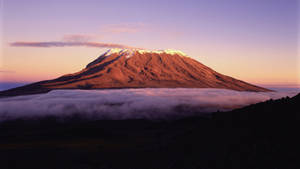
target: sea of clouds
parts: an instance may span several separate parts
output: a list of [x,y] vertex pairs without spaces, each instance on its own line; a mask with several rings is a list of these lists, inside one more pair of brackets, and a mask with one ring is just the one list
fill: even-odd
[[217,111],[226,111],[267,100],[272,99],[276,99],[288,96],[291,97],[300,92],[300,89],[278,91],[276,92],[241,92],[223,89],[197,89],[175,88],[177,89],[163,88],[158,89],[150,88],[142,89],[124,89],[102,90],[55,90],[45,94],[28,95],[4,98],[0,99],[0,121],[17,118],[40,117],[51,115],[62,117],[66,117],[77,114],[93,119],[135,119],[139,118],[146,119],[162,119],[176,117],[182,117],[197,114],[199,115]]

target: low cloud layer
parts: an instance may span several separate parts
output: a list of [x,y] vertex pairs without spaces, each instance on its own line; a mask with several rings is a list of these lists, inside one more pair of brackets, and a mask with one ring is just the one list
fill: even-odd
[[88,118],[109,119],[134,119],[138,118],[151,119],[162,119],[166,118],[188,116],[196,113],[200,114],[218,111],[225,111],[241,107],[270,99],[276,99],[287,96],[295,96],[299,90],[295,91],[256,93],[258,92],[239,92],[230,90],[218,89],[121,89],[119,90],[57,90],[44,94],[21,96],[0,99],[0,120],[28,117],[41,117],[47,115],[52,115],[64,117],[74,114],[80,114]]
[[15,42],[10,44],[11,46],[16,47],[41,47],[45,48],[54,47],[69,47],[82,46],[89,47],[106,48],[136,48],[134,47],[128,46],[120,44],[106,43],[94,42],[90,42],[66,41],[59,41],[41,42],[31,42],[25,41],[27,42]]

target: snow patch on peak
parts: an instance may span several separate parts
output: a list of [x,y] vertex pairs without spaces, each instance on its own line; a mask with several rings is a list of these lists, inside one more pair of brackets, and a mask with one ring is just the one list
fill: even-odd
[[128,58],[131,57],[133,55],[134,51],[130,49],[129,49],[113,48],[111,49],[109,49],[104,55],[105,57],[109,56],[113,54],[121,55],[125,55],[127,59]]
[[107,56],[113,54],[117,54],[115,53],[119,54],[122,54],[127,53],[127,49],[113,48],[111,49],[110,49],[104,54]]
[[111,48],[113,49],[109,49],[104,55],[105,56],[109,56],[113,54],[124,55],[127,57],[125,58],[129,58],[135,54],[136,52],[142,54],[150,53],[161,54],[177,55],[181,56],[188,57],[186,54],[179,50],[174,50],[170,49],[164,50],[155,50],[137,49],[127,49],[115,48]]
[[136,51],[142,54],[147,53],[165,54],[175,55],[176,54],[182,56],[187,56],[186,54],[179,50],[176,50],[169,49],[165,50],[138,50]]

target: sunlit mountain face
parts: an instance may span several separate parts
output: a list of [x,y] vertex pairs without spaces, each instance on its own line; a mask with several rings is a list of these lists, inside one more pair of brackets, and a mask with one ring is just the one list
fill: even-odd
[[55,89],[101,89],[124,88],[179,88],[217,88],[230,89],[240,91],[248,91],[265,92],[270,90],[247,83],[219,73],[197,61],[189,57],[181,51],[175,50],[153,50],[131,49],[110,49],[95,60],[87,65],[84,69],[76,73],[68,74],[53,80],[44,81],[32,84],[22,87],[6,91],[0,92],[0,96],[8,96],[39,93],[46,92]]

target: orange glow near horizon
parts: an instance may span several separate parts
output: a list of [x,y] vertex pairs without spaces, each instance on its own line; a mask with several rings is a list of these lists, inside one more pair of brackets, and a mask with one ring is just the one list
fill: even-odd
[[[76,72],[81,70],[89,63],[105,52],[105,49],[78,47],[58,48],[13,48],[9,47],[4,49],[4,56],[16,56],[14,57],[2,57],[3,63],[0,69],[7,71],[1,73],[1,82],[33,82],[52,79],[67,74]],[[280,61],[267,62],[269,60],[244,60],[243,58],[233,57],[225,57],[225,55],[231,56],[239,54],[236,51],[231,53],[227,51],[227,53],[210,52],[220,56],[218,58],[205,56],[201,57],[201,53],[197,55],[198,57],[191,56],[191,54],[188,55],[206,65],[223,74],[251,83],[259,85],[274,85],[299,86],[299,72],[297,62],[291,60],[290,65],[282,65]],[[278,67],[282,67],[280,71],[274,70]]]

